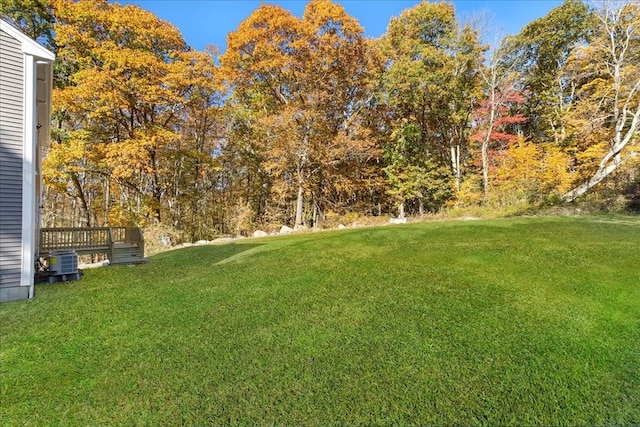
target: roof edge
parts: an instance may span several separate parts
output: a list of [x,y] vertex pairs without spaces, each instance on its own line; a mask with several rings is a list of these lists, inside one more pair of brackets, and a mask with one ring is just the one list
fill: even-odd
[[0,30],[8,34],[17,40],[21,42],[23,53],[38,57],[39,59],[53,61],[55,60],[55,54],[50,51],[23,33],[8,22],[3,19],[0,19]]

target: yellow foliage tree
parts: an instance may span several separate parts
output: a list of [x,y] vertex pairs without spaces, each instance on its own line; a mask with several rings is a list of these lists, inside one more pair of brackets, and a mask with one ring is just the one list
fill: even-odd
[[[199,89],[213,94],[219,87],[215,75],[215,65],[210,54],[195,52],[189,49],[175,26],[136,6],[113,3],[102,0],[52,0],[56,22],[54,28],[60,66],[54,97],[54,116],[57,123],[57,144],[53,144],[48,162],[49,170],[56,170],[84,177],[85,187],[91,180],[104,188],[102,198],[108,221],[110,209],[130,211],[129,222],[160,221],[165,200],[176,193],[176,153],[185,151],[183,140],[186,125],[183,113],[188,105],[196,105]],[[78,184],[76,197],[85,191]],[[68,152],[76,152],[76,157],[69,157]]]
[[493,190],[492,195],[494,203],[502,205],[553,203],[559,201],[562,194],[567,191],[571,183],[571,175],[569,171],[570,157],[553,144],[535,144],[525,141],[521,136],[517,142],[510,146],[507,150],[500,154],[497,165],[493,170],[492,185]]

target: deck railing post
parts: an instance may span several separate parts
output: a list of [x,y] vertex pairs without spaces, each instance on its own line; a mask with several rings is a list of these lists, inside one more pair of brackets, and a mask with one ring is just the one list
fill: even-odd
[[109,227],[108,231],[109,239],[109,259],[112,263],[115,258],[115,254],[114,247],[115,246],[114,242],[113,229]]
[[140,256],[144,258],[145,254],[144,241],[144,237],[142,229],[138,227],[137,229],[138,235],[138,240],[139,250]]

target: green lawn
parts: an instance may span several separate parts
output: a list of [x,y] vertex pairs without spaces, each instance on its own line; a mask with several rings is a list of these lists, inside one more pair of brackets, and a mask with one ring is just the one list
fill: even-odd
[[391,425],[627,425],[640,423],[640,217],[537,218],[416,224],[247,240],[224,245],[194,247],[155,255],[148,265],[87,270],[82,281],[38,286],[35,300],[0,305],[0,425]]

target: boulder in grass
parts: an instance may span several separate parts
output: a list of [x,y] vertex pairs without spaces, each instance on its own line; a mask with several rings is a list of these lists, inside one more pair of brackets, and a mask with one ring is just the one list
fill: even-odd
[[294,229],[285,225],[283,225],[280,230],[279,234],[282,235],[290,234],[294,232]]
[[264,237],[269,236],[267,235],[269,234],[264,231],[260,230],[256,230],[253,234],[253,237]]
[[344,229],[347,227],[343,224],[339,224],[338,227],[338,229]]
[[393,224],[405,224],[407,223],[407,219],[406,217],[404,218],[390,218],[390,223]]

